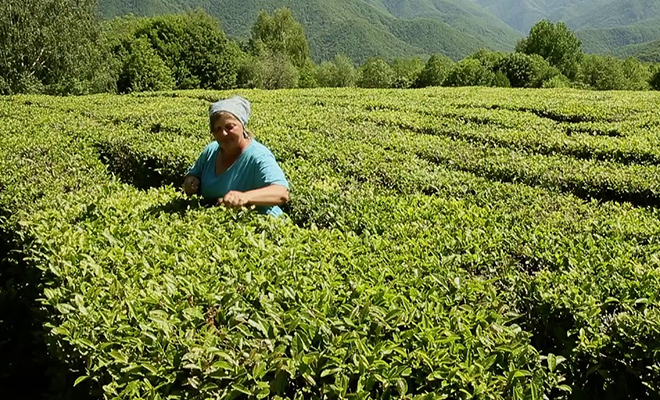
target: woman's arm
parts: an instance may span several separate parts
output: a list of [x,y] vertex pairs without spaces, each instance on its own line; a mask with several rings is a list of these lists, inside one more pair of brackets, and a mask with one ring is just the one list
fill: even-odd
[[218,202],[228,207],[236,208],[248,205],[263,206],[273,206],[285,204],[289,199],[289,190],[284,186],[276,184],[273,184],[265,187],[244,192],[234,191],[230,191],[221,199]]

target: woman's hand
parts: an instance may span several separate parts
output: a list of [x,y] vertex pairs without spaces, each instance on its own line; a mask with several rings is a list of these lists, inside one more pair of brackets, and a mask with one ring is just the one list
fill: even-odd
[[244,192],[236,191],[229,191],[224,197],[218,200],[218,203],[230,208],[239,208],[248,205],[250,200],[248,194]]
[[184,181],[184,192],[188,195],[192,195],[198,193],[199,189],[200,182],[199,178],[196,177],[191,175],[187,175]]

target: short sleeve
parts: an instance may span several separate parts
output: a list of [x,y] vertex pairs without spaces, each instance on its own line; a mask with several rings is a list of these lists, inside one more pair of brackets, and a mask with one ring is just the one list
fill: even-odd
[[203,173],[204,167],[208,160],[208,155],[210,150],[210,146],[207,146],[202,152],[188,172],[188,175],[196,176],[200,179]]
[[258,158],[256,175],[256,189],[274,184],[281,185],[288,189],[290,188],[283,171],[277,162],[274,156],[271,154],[265,154]]

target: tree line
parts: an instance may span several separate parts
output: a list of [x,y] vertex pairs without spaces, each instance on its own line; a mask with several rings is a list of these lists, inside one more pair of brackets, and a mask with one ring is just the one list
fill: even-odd
[[532,27],[528,36],[520,41],[512,54],[482,49],[458,62],[438,53],[425,60],[418,58],[386,60],[379,57],[369,58],[359,66],[341,53],[332,60],[316,63],[311,59],[309,46],[303,30],[289,9],[283,8],[270,13],[261,12],[251,30],[250,39],[241,42],[230,40],[221,29],[218,20],[200,10],[184,13],[141,18],[126,16],[103,22],[97,20],[94,0],[5,0],[0,7],[0,94],[26,93],[81,94],[102,92],[125,93],[151,90],[257,88],[269,89],[325,87],[414,88],[433,86],[480,86],[546,88],[567,87],[602,90],[660,90],[660,65],[644,63],[634,58],[621,59],[610,56],[584,54],[579,39],[563,24],[542,20]]

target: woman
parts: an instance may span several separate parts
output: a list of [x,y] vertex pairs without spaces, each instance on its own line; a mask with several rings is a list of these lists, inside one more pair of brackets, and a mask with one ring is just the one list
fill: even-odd
[[250,103],[239,95],[234,97],[211,104],[209,111],[211,132],[215,140],[205,148],[184,180],[184,191],[189,195],[199,193],[206,199],[217,199],[218,203],[233,208],[254,205],[261,212],[276,216],[284,214],[279,206],[289,200],[289,185],[282,170],[277,163],[274,156],[268,148],[256,141],[246,129],[250,112]]

